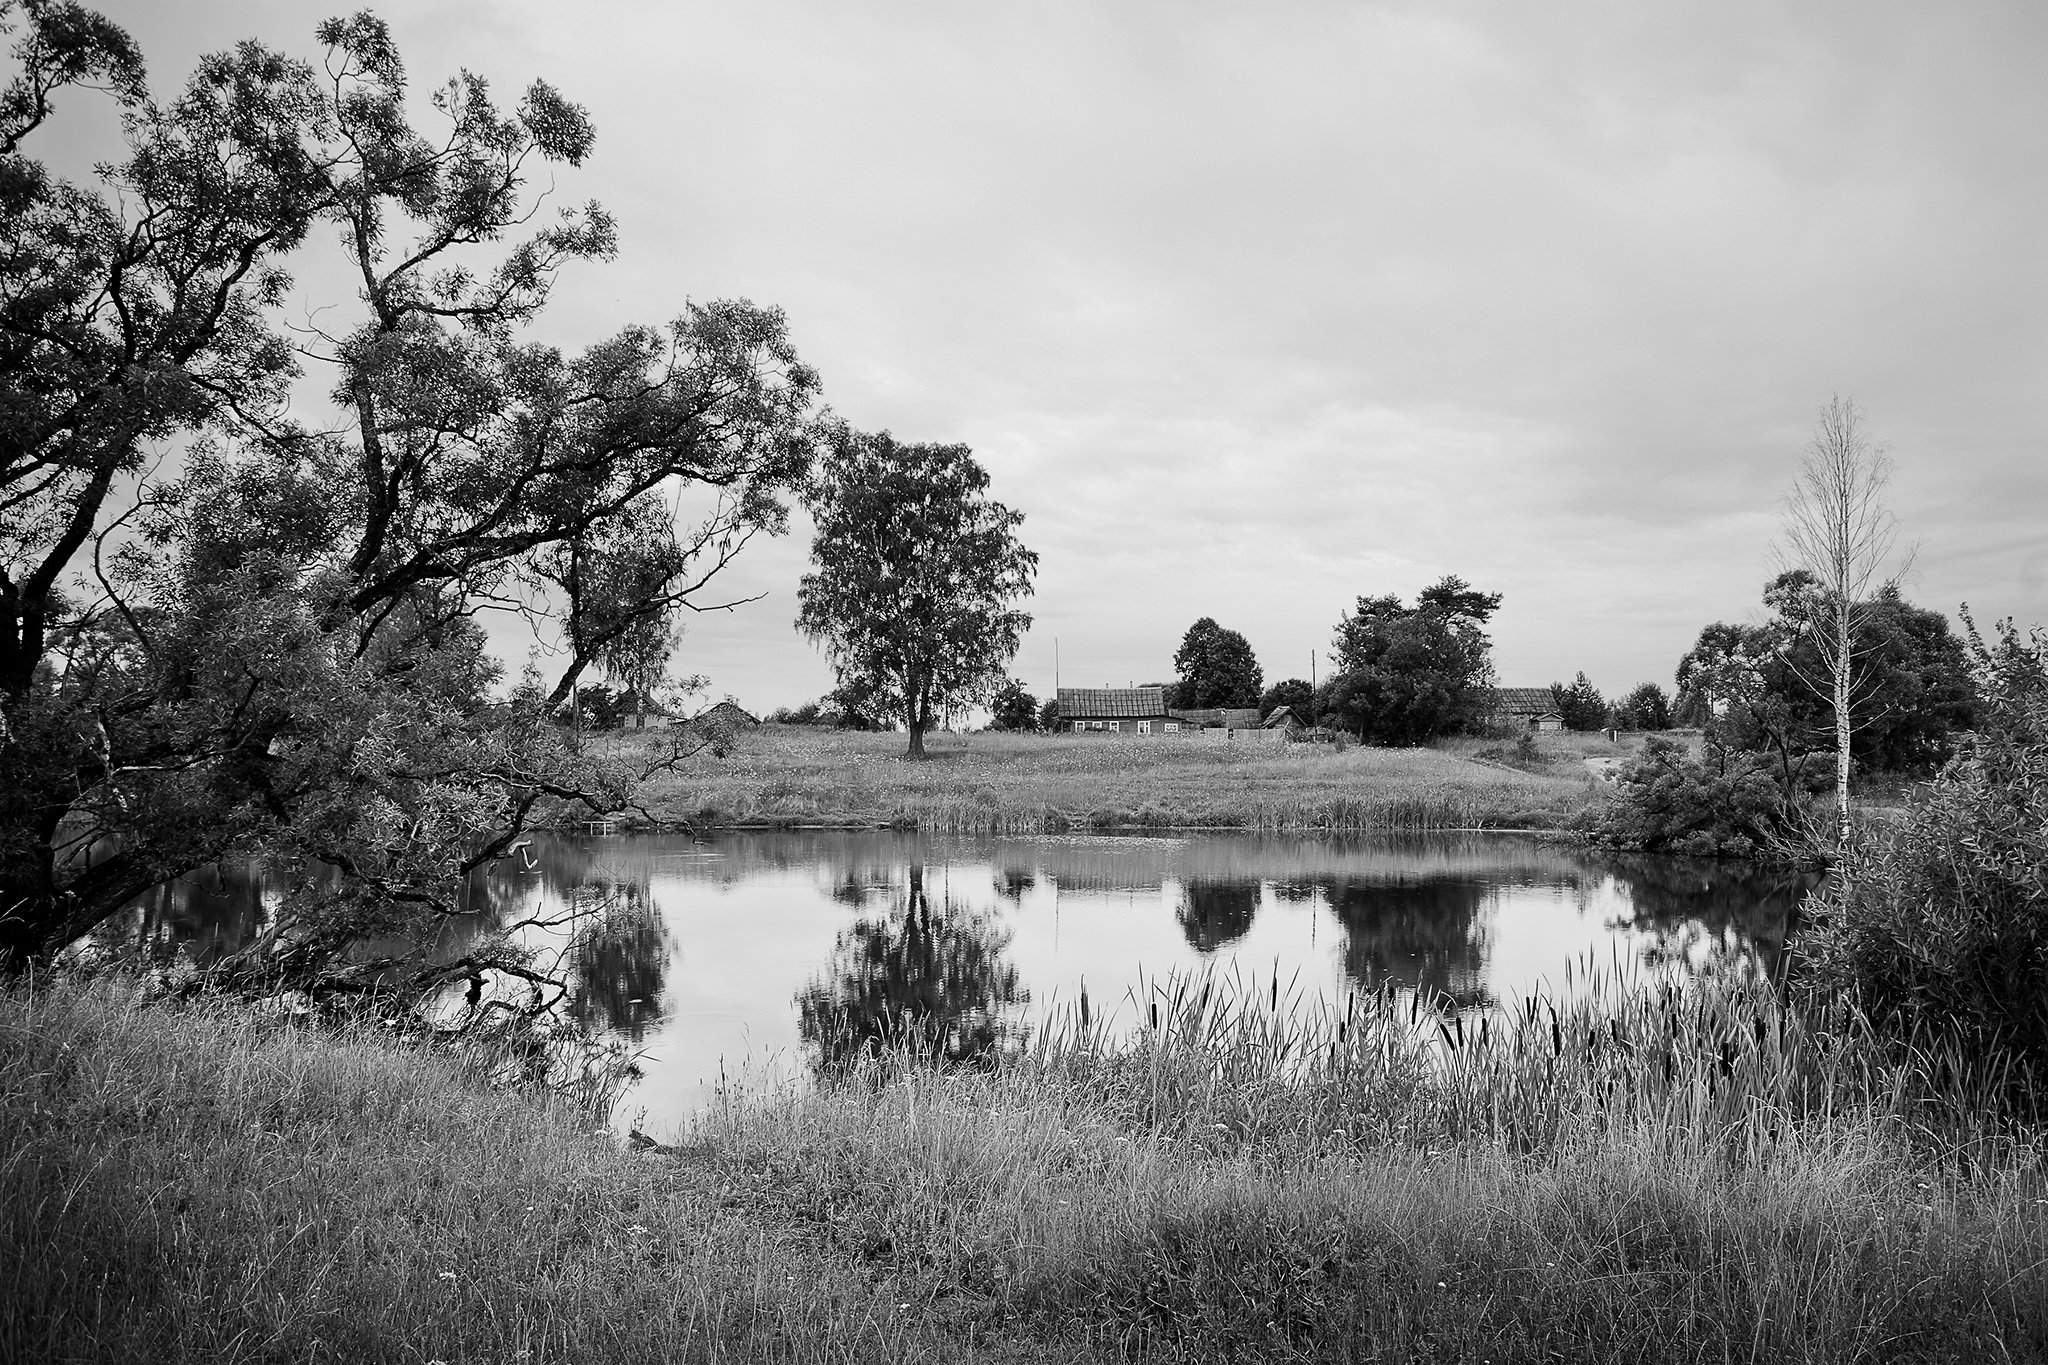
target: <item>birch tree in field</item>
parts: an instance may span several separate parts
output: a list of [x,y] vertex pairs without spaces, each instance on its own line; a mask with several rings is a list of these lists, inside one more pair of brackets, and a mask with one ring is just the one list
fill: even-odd
[[1835,733],[1837,815],[1842,846],[1851,838],[1850,776],[1852,735],[1857,721],[1856,670],[1859,626],[1879,588],[1903,571],[1903,566],[1892,567],[1897,521],[1882,500],[1891,475],[1891,462],[1867,440],[1854,402],[1835,396],[1824,406],[1785,506],[1782,550],[1789,567],[1810,573],[1814,588],[1792,605],[1817,650],[1818,674],[1802,679],[1832,706]]

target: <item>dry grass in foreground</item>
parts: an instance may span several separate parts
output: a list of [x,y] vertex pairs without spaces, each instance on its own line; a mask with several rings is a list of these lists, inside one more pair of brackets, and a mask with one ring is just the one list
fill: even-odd
[[[641,798],[657,821],[713,826],[751,823],[885,825],[948,833],[1025,833],[1122,826],[1304,831],[1569,828],[1607,798],[1574,757],[1563,756],[1555,771],[1527,772],[1471,760],[1465,749],[1383,749],[1258,743],[1227,744],[1191,739],[982,734],[930,736],[928,762],[905,760],[903,736],[770,725],[745,733],[729,754],[703,753],[646,784]],[[647,741],[629,734],[600,740],[626,753]]]

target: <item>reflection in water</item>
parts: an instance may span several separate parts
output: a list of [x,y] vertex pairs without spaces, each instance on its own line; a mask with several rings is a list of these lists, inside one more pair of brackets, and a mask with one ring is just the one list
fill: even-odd
[[181,947],[199,966],[211,965],[252,943],[265,924],[264,875],[250,866],[215,866],[204,868],[148,892],[135,903],[131,937],[139,945],[167,950]]
[[1822,878],[1811,872],[1635,854],[1615,854],[1606,859],[1617,878],[1628,884],[1630,914],[1609,923],[1611,928],[1650,936],[1640,954],[1651,967],[1671,967],[1694,975],[1755,974],[1781,979],[1786,965],[1786,945],[1796,927],[1797,907]]
[[1363,988],[1386,986],[1411,989],[1429,999],[1469,1006],[1487,1003],[1491,997],[1483,982],[1487,955],[1486,934],[1480,915],[1490,890],[1482,882],[1347,879],[1327,882],[1328,903],[1346,933],[1342,964],[1349,979]]
[[[1559,986],[1567,960],[1618,957],[1656,971],[1782,975],[1791,913],[1812,879],[1730,864],[1620,856],[1503,837],[1064,836],[964,839],[896,832],[752,831],[709,836],[537,837],[473,878],[463,916],[436,949],[450,960],[491,935],[508,932],[564,983],[574,1017],[648,1052],[647,1078],[635,1101],[652,1106],[653,1122],[680,1121],[701,1082],[754,1057],[830,1070],[893,1042],[910,1042],[956,1060],[979,1056],[1042,1008],[1074,1000],[1084,987],[1107,1014],[1127,991],[1164,973],[1246,969],[1299,980],[1302,998],[1339,996],[1352,985],[1383,986],[1465,1006]],[[256,870],[201,872],[139,899],[124,927],[132,937],[210,962],[245,946],[267,927],[278,889]]]
[[1242,881],[1192,881],[1183,886],[1177,918],[1189,946],[1206,955],[1243,938],[1250,931],[1259,907],[1261,883],[1255,880]]
[[570,985],[568,1008],[577,1022],[617,1034],[638,1045],[663,1018],[662,998],[669,959],[669,943],[662,917],[650,901],[645,883],[598,884],[591,913],[578,925],[569,951]]
[[935,915],[925,890],[923,866],[911,865],[906,895],[884,916],[863,918],[837,936],[829,973],[813,979],[797,996],[799,1033],[820,1072],[843,1071],[859,1058],[902,1044],[952,1063],[985,1056],[1005,1034],[1003,1012],[1029,1000],[1015,967],[1003,959],[1012,935],[987,913],[948,903]]

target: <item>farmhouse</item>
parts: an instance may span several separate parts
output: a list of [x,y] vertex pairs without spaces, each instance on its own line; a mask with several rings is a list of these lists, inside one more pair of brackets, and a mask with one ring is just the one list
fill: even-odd
[[1123,688],[1058,688],[1057,705],[1061,726],[1072,731],[1148,735],[1197,730],[1200,726],[1168,711],[1163,686]]
[[1549,687],[1495,688],[1494,693],[1496,713],[1503,722],[1524,724],[1530,730],[1540,732],[1560,731],[1564,728],[1563,718],[1556,708],[1555,699]]

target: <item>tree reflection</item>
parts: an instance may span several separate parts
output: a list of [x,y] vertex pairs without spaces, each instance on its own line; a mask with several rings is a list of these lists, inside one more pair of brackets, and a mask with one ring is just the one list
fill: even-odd
[[1253,881],[1190,881],[1183,888],[1177,917],[1186,940],[1195,950],[1206,955],[1244,937],[1252,926],[1260,901],[1260,882]]
[[637,1043],[662,1020],[669,946],[662,918],[651,902],[644,884],[599,883],[579,892],[579,899],[587,899],[588,917],[579,924],[569,952],[571,983],[568,1000],[569,1015],[585,1027],[607,1030]]
[[1014,966],[1003,960],[1011,935],[991,915],[948,903],[935,913],[926,896],[922,866],[912,865],[906,895],[884,916],[863,918],[837,936],[830,968],[796,995],[800,1034],[820,1074],[844,1072],[858,1059],[901,1045],[952,1064],[985,1057],[1005,1035],[1004,1010],[1029,1000]]
[[138,946],[171,953],[181,948],[195,963],[206,967],[252,944],[269,918],[264,895],[268,879],[264,872],[247,864],[214,864],[160,885],[133,903],[134,917],[130,922]]
[[996,894],[1013,903],[1021,903],[1025,895],[1035,888],[1037,881],[1035,873],[1031,869],[1016,867],[1003,867],[996,872],[994,885]]
[[1487,944],[1480,913],[1488,892],[1483,883],[1451,880],[1405,880],[1370,882],[1345,880],[1327,883],[1330,907],[1347,934],[1342,961],[1347,974],[1362,987],[1399,986],[1464,1007],[1487,1003],[1492,998],[1483,983]]
[[1811,872],[1690,859],[1613,855],[1606,859],[1617,881],[1627,889],[1631,908],[1629,919],[1611,921],[1609,927],[1648,935],[1640,954],[1649,966],[1680,969],[1698,975],[1761,973],[1778,980],[1785,970],[1787,942],[1796,927],[1798,906],[1821,879]]

